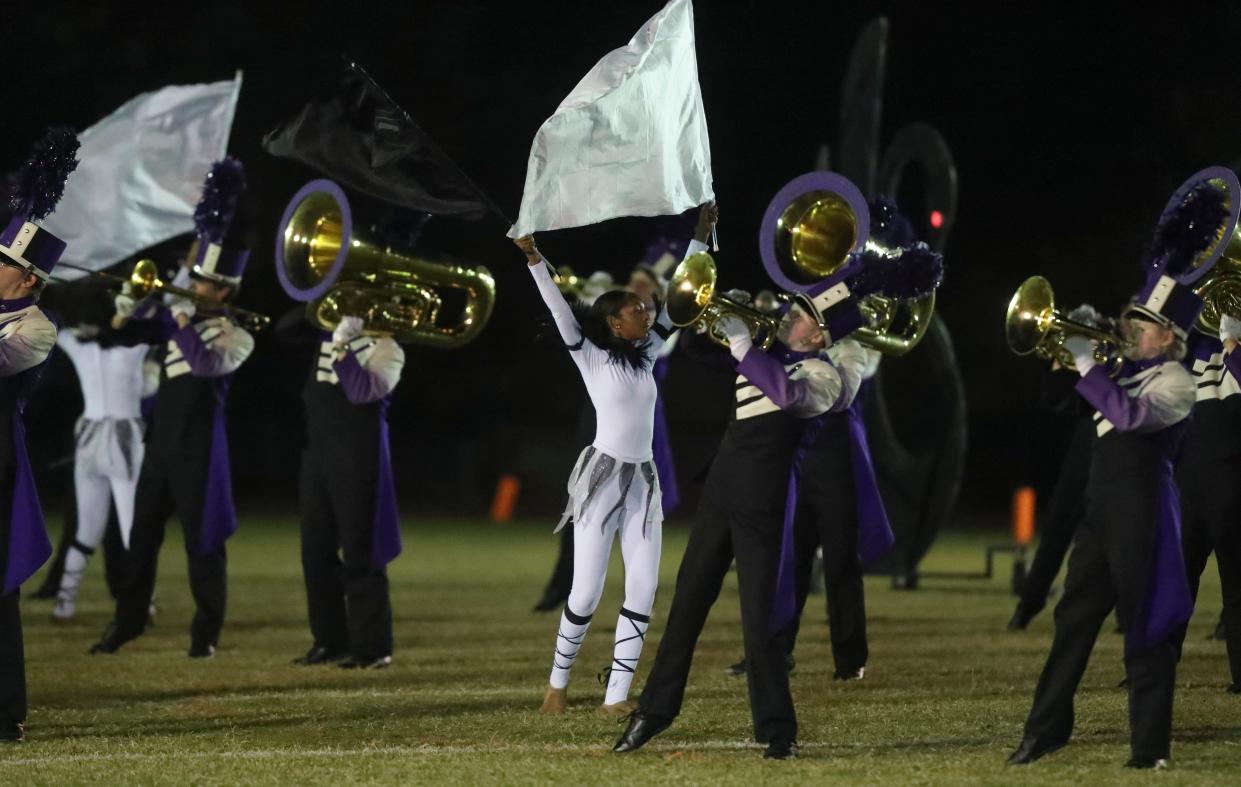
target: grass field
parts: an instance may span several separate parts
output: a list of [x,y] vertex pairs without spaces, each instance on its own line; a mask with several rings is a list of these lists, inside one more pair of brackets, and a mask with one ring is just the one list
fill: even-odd
[[[868,580],[871,658],[864,682],[833,683],[821,597],[812,601],[792,682],[801,725],[802,757],[789,763],[764,762],[751,734],[744,684],[723,671],[742,651],[735,578],[730,577],[700,643],[683,713],[674,726],[638,753],[622,757],[609,751],[622,728],[594,714],[603,694],[594,673],[610,661],[613,613],[620,603],[620,562],[614,558],[609,586],[570,687],[570,713],[547,719],[537,712],[549,665],[557,617],[530,613],[557,547],[546,523],[499,526],[475,522],[418,522],[407,528],[405,553],[392,567],[397,649],[391,669],[360,674],[329,667],[294,667],[288,662],[308,646],[294,521],[247,521],[230,544],[230,610],[220,651],[214,661],[193,663],[185,657],[191,609],[180,542],[174,536],[165,547],[158,589],[160,612],[156,628],[112,657],[84,655],[110,616],[99,565],[92,566],[78,618],[70,625],[51,625],[48,602],[24,601],[31,708],[27,743],[0,747],[0,785],[100,783],[134,784],[595,783],[1079,784],[1241,784],[1241,697],[1225,694],[1227,672],[1222,643],[1205,640],[1221,605],[1212,564],[1178,677],[1172,770],[1152,775],[1123,771],[1128,752],[1120,636],[1104,633],[1079,695],[1076,741],[1062,752],[1025,769],[1007,769],[1003,760],[1016,742],[1050,638],[1050,614],[1044,613],[1025,634],[1002,630],[1014,603],[1006,588],[1007,561],[994,581],[929,581],[917,592],[892,591],[883,577]],[[640,687],[661,632],[687,530],[669,527],[664,538],[663,582],[636,687]],[[979,570],[986,537],[948,535],[937,541],[924,570]]]

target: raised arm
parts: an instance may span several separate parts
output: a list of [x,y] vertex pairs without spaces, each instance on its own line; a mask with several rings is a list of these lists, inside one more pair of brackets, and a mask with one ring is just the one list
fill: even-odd
[[526,255],[529,268],[537,287],[555,322],[560,335],[567,346],[574,349],[582,345],[583,337],[581,329],[567,302],[553,280],[549,264],[542,256],[534,242],[533,236],[518,237],[514,242]]

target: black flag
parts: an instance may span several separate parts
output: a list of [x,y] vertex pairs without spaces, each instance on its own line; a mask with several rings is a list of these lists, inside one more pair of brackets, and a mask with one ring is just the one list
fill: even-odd
[[478,219],[490,211],[503,215],[399,105],[357,64],[350,62],[334,94],[324,100],[310,101],[297,115],[266,135],[262,146],[269,154],[301,161],[351,189],[395,205],[438,216]]

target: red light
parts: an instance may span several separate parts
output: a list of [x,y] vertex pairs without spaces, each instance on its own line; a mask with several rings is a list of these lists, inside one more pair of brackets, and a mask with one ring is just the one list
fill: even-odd
[[932,210],[929,218],[931,226],[936,229],[941,228],[944,222],[943,214],[937,210]]

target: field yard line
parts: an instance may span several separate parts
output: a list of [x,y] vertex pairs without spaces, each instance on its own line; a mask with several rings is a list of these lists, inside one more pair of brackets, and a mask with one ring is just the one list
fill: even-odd
[[[537,753],[541,754],[570,752],[609,751],[611,744],[594,744],[444,745],[396,746],[358,749],[281,749],[205,752],[54,754],[47,758],[0,759],[0,767],[98,762],[167,760],[203,760],[226,759],[249,760],[401,755],[443,755],[505,753]],[[688,742],[680,745],[652,744],[646,750],[659,752],[700,751],[757,750],[762,744],[728,740]],[[808,743],[800,745],[801,749],[825,748],[827,743]]]

